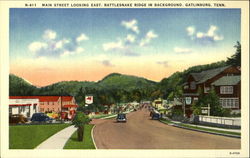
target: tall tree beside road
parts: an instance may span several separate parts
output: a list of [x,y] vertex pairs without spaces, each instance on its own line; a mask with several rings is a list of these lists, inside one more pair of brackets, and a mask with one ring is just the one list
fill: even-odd
[[72,122],[73,126],[74,124],[76,128],[77,127],[78,142],[79,141],[83,141],[84,131],[84,127],[86,123],[87,125],[90,121],[89,117],[83,113],[81,112],[77,112],[76,116],[75,116],[73,121]]
[[229,58],[228,58],[226,62],[227,62],[227,64],[235,66],[241,66],[241,45],[239,41],[236,42],[238,43],[234,46],[236,49],[236,51],[234,55],[233,55]]

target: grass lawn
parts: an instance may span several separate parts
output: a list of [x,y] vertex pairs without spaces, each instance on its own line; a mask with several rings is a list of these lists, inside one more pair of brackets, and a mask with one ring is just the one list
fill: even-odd
[[69,124],[48,124],[46,125],[23,125],[13,126],[9,126],[9,148],[12,149],[33,149],[45,140],[57,132],[69,126]]
[[85,125],[84,130],[84,138],[82,142],[79,142],[77,139],[77,131],[73,133],[69,140],[67,142],[64,147],[64,149],[95,149],[91,135],[91,131],[94,126],[95,125],[89,124],[87,125]]
[[160,121],[166,124],[172,124],[174,123],[168,120],[162,119],[160,119]]

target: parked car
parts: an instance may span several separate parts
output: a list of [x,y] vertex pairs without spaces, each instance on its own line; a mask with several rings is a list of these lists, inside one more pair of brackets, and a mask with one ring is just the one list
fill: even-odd
[[161,117],[160,113],[152,113],[151,118],[154,120],[159,120]]
[[127,121],[126,116],[126,114],[121,113],[119,114],[118,114],[116,119],[118,123],[119,122],[126,122]]
[[31,122],[34,123],[51,123],[55,122],[55,119],[51,118],[45,114],[43,113],[34,113],[31,118]]
[[10,115],[9,118],[9,123],[11,124],[26,123],[28,120],[24,115],[20,114],[12,114],[14,115]]

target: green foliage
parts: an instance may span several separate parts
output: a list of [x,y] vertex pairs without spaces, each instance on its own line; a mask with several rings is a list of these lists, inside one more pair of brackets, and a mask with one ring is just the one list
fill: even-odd
[[241,45],[239,41],[236,42],[238,43],[234,46],[236,49],[236,51],[234,55],[232,55],[229,59],[228,57],[226,63],[230,65],[237,66],[241,66]]
[[79,127],[84,126],[84,125],[89,123],[91,121],[89,117],[82,112],[77,112],[75,117],[74,118],[72,122],[73,125],[75,125],[75,127]]
[[90,124],[89,125],[85,125],[84,132],[84,141],[77,141],[77,132],[74,132],[70,138],[67,142],[64,147],[64,149],[95,149],[95,147],[92,139],[91,132],[92,129],[94,125]]
[[172,115],[175,116],[183,116],[183,110],[181,109],[173,109],[172,111]]
[[30,125],[14,126],[10,126],[9,129],[9,148],[12,149],[33,149],[45,140],[57,132],[63,129],[64,128],[70,126],[67,124],[51,124],[47,125]]
[[12,74],[10,74],[9,77],[10,86],[9,89],[9,94],[13,96],[22,95],[29,95],[34,93],[37,89],[36,87],[31,85],[31,84],[27,82],[23,79]]
[[201,114],[201,108],[204,107],[208,107],[208,103],[210,106],[210,115],[213,116],[229,116],[230,114],[230,110],[225,109],[221,107],[219,102],[219,98],[216,93],[214,89],[212,88],[207,95],[201,96],[200,97],[197,102],[192,105],[192,109],[193,109],[195,114]]

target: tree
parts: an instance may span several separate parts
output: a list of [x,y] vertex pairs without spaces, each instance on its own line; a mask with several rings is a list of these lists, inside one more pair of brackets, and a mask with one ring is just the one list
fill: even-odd
[[78,141],[83,141],[84,131],[84,127],[86,123],[87,125],[90,121],[90,118],[88,116],[81,112],[77,112],[75,117],[73,121],[72,122],[73,125],[75,125],[75,127],[79,128],[77,129]]
[[238,43],[234,46],[236,49],[236,51],[234,55],[233,55],[229,58],[228,58],[226,62],[227,62],[227,64],[235,66],[241,66],[241,45],[239,41],[236,42]]
[[209,103],[210,107],[210,115],[213,116],[228,116],[230,112],[227,110],[226,110],[220,106],[219,98],[216,93],[214,89],[215,88],[212,88],[207,95],[201,96],[200,95],[199,101],[192,105],[192,108],[195,114],[201,114],[201,111],[202,107],[207,107]]

